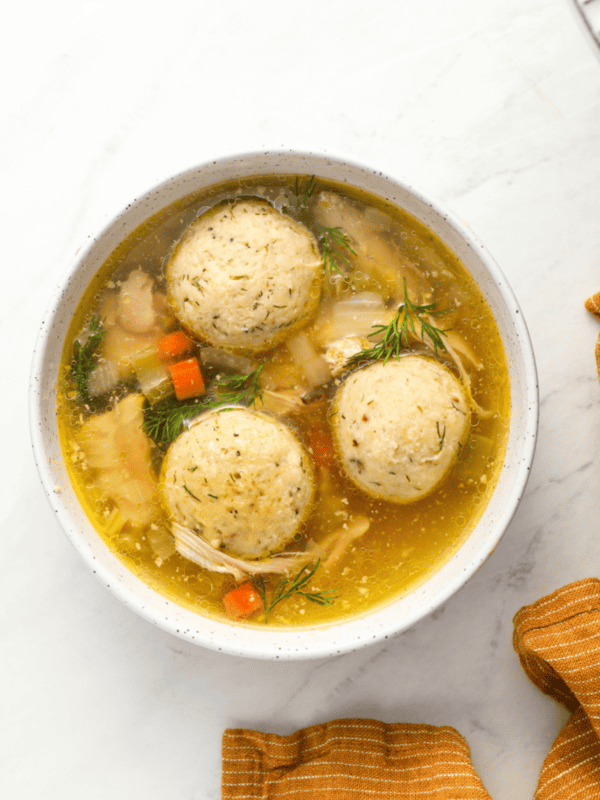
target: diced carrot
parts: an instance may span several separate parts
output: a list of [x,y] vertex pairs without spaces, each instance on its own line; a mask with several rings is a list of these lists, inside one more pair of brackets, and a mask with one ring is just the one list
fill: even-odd
[[198,361],[195,357],[169,365],[168,367],[174,386],[177,399],[181,400],[200,396],[205,393],[205,385]]
[[187,336],[183,330],[179,330],[162,337],[159,341],[157,347],[160,356],[163,361],[172,361],[184,355],[191,353],[195,345]]
[[245,583],[233,589],[224,596],[223,601],[227,614],[232,617],[236,618],[248,615],[261,608],[263,604],[258,592],[252,583]]
[[314,429],[309,434],[309,447],[312,452],[312,460],[316,466],[320,466],[329,467],[333,465],[335,461],[335,453],[332,438],[322,429]]

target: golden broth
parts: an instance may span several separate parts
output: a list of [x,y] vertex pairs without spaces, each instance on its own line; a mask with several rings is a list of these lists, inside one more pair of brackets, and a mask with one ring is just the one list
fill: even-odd
[[[495,486],[503,461],[508,434],[510,391],[505,354],[492,314],[478,287],[453,253],[430,231],[409,214],[362,191],[319,179],[317,188],[346,196],[384,242],[394,242],[400,270],[408,264],[428,302],[435,301],[437,309],[447,310],[438,323],[470,348],[472,357],[462,359],[467,367],[474,401],[491,415],[473,414],[470,437],[451,473],[431,495],[404,506],[367,497],[337,467],[317,467],[318,501],[304,529],[290,546],[296,551],[315,544],[359,515],[370,518],[370,528],[329,571],[320,566],[310,583],[309,590],[337,590],[338,597],[331,606],[316,605],[297,595],[277,606],[269,615],[269,624],[277,626],[312,626],[364,614],[405,594],[436,572],[456,551],[475,526]],[[222,602],[223,595],[237,583],[231,576],[205,570],[176,553],[165,559],[157,558],[146,528],[111,530],[111,505],[96,484],[94,471],[87,469],[76,445],[77,432],[90,412],[78,402],[68,373],[75,341],[92,313],[97,313],[106,286],[138,266],[162,280],[163,269],[175,242],[199,213],[223,199],[240,195],[259,195],[280,204],[285,193],[289,202],[295,181],[292,176],[250,178],[241,185],[230,183],[187,197],[160,212],[137,229],[111,254],[91,283],[73,319],[64,345],[61,378],[58,389],[58,417],[62,448],[69,475],[85,512],[107,544],[134,574],[163,595],[192,610],[219,619],[227,619]],[[324,278],[323,309],[305,330],[317,344],[327,321],[327,305],[361,291],[377,291],[390,303],[400,304],[398,277],[383,258],[372,271],[354,267],[348,283]],[[283,344],[268,353],[264,373],[265,384],[283,388],[296,386],[302,374]],[[306,442],[311,431],[328,429],[328,401],[318,399],[287,419]],[[237,624],[264,625],[264,617],[259,613]],[[163,511],[157,504],[155,524],[168,524]],[[154,447],[153,460],[156,470],[160,466],[161,452]],[[266,577],[267,587],[276,584],[278,577]]]

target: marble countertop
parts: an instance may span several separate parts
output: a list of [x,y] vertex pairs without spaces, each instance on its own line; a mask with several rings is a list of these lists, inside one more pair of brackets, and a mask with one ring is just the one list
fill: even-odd
[[[12,800],[101,798],[209,800],[220,797],[220,739],[225,726],[248,726],[281,733],[336,717],[354,716],[455,726],[467,739],[476,768],[493,800],[530,800],[542,762],[568,713],[529,684],[512,649],[512,617],[519,608],[570,581],[598,573],[600,564],[600,394],[593,353],[600,327],[583,308],[584,299],[600,289],[600,61],[566,0],[453,0],[345,2],[177,2],[170,5],[129,0],[34,2],[12,5],[2,25],[1,206],[6,239],[0,321],[3,382],[2,547],[0,554],[0,795]],[[539,369],[541,400],[539,440],[528,490],[500,545],[471,581],[442,608],[399,637],[335,659],[284,663],[248,661],[195,647],[155,628],[126,609],[88,571],[55,522],[37,477],[29,442],[27,395],[32,350],[49,294],[79,246],[120,208],[156,182],[212,156],[273,146],[311,149],[349,156],[404,178],[453,209],[489,247],[515,291],[530,329]]]

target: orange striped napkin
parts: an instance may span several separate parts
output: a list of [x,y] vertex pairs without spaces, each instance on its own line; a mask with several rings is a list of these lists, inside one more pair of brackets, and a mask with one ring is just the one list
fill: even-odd
[[553,745],[543,765],[534,800],[586,800],[600,796],[600,580],[588,579],[567,586],[523,609],[515,616],[514,645],[526,674],[536,686],[566,706],[573,714]]
[[[338,800],[370,798],[383,800],[491,800],[472,766],[467,742],[454,728],[400,723],[389,724],[369,719],[341,719],[303,729],[287,737],[242,729],[226,730],[223,739],[222,800],[283,799]],[[592,800],[600,797],[600,580],[591,579],[571,584],[523,609],[515,617],[514,645],[527,675],[540,689],[566,705],[574,713],[545,759],[534,800]]]

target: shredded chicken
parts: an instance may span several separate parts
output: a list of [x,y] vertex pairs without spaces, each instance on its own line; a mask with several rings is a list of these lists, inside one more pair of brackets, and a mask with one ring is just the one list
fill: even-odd
[[103,322],[105,333],[102,343],[101,363],[115,371],[118,380],[126,379],[132,375],[132,364],[137,356],[155,345],[157,339],[171,328],[174,322],[174,318],[169,308],[164,294],[153,290],[154,282],[152,278],[141,270],[137,269],[132,272],[117,292],[111,291],[104,296],[98,312]]
[[135,527],[143,526],[150,522],[157,505],[157,483],[151,466],[150,441],[142,430],[144,397],[139,394],[131,394],[119,402],[113,410],[89,418],[77,433],[76,440],[85,466],[91,470],[95,482],[118,508],[123,520]]
[[318,197],[315,212],[317,222],[327,227],[334,228],[338,227],[350,238],[354,252],[349,257],[358,270],[371,277],[384,288],[392,291],[399,298],[403,296],[403,279],[406,279],[409,293],[413,297],[420,299],[424,297],[424,287],[414,267],[385,236],[377,217],[365,213],[350,201],[331,192],[321,192]]
[[211,571],[231,574],[236,580],[240,580],[245,576],[272,573],[285,573],[310,561],[312,557],[312,553],[283,552],[272,557],[256,561],[251,561],[233,557],[213,547],[192,530],[173,521],[171,527],[177,551],[185,558]]
[[362,516],[358,516],[331,533],[320,543],[320,547],[326,551],[333,545],[331,551],[323,563],[324,569],[330,569],[342,557],[353,542],[364,535],[370,527],[370,520],[366,517]]
[[292,389],[276,391],[272,391],[268,389],[261,389],[262,401],[257,401],[256,408],[261,409],[284,416],[288,414],[302,410],[304,406],[301,393],[298,389]]
[[122,328],[129,333],[136,334],[147,334],[155,327],[156,314],[153,303],[153,297],[154,281],[152,277],[140,269],[134,269],[120,287],[117,299],[117,315],[118,321]]
[[[472,394],[472,383],[471,378],[459,354],[459,351],[479,370],[482,366],[469,346],[464,340],[455,333],[445,335],[444,342],[446,351],[456,366],[458,370],[466,392],[468,402],[474,412],[482,419],[492,418],[494,411],[485,409],[476,402]],[[412,335],[432,350],[434,350],[433,342],[427,337],[423,338],[416,334]],[[435,325],[434,319],[430,316],[426,314],[426,319],[430,324]]]

